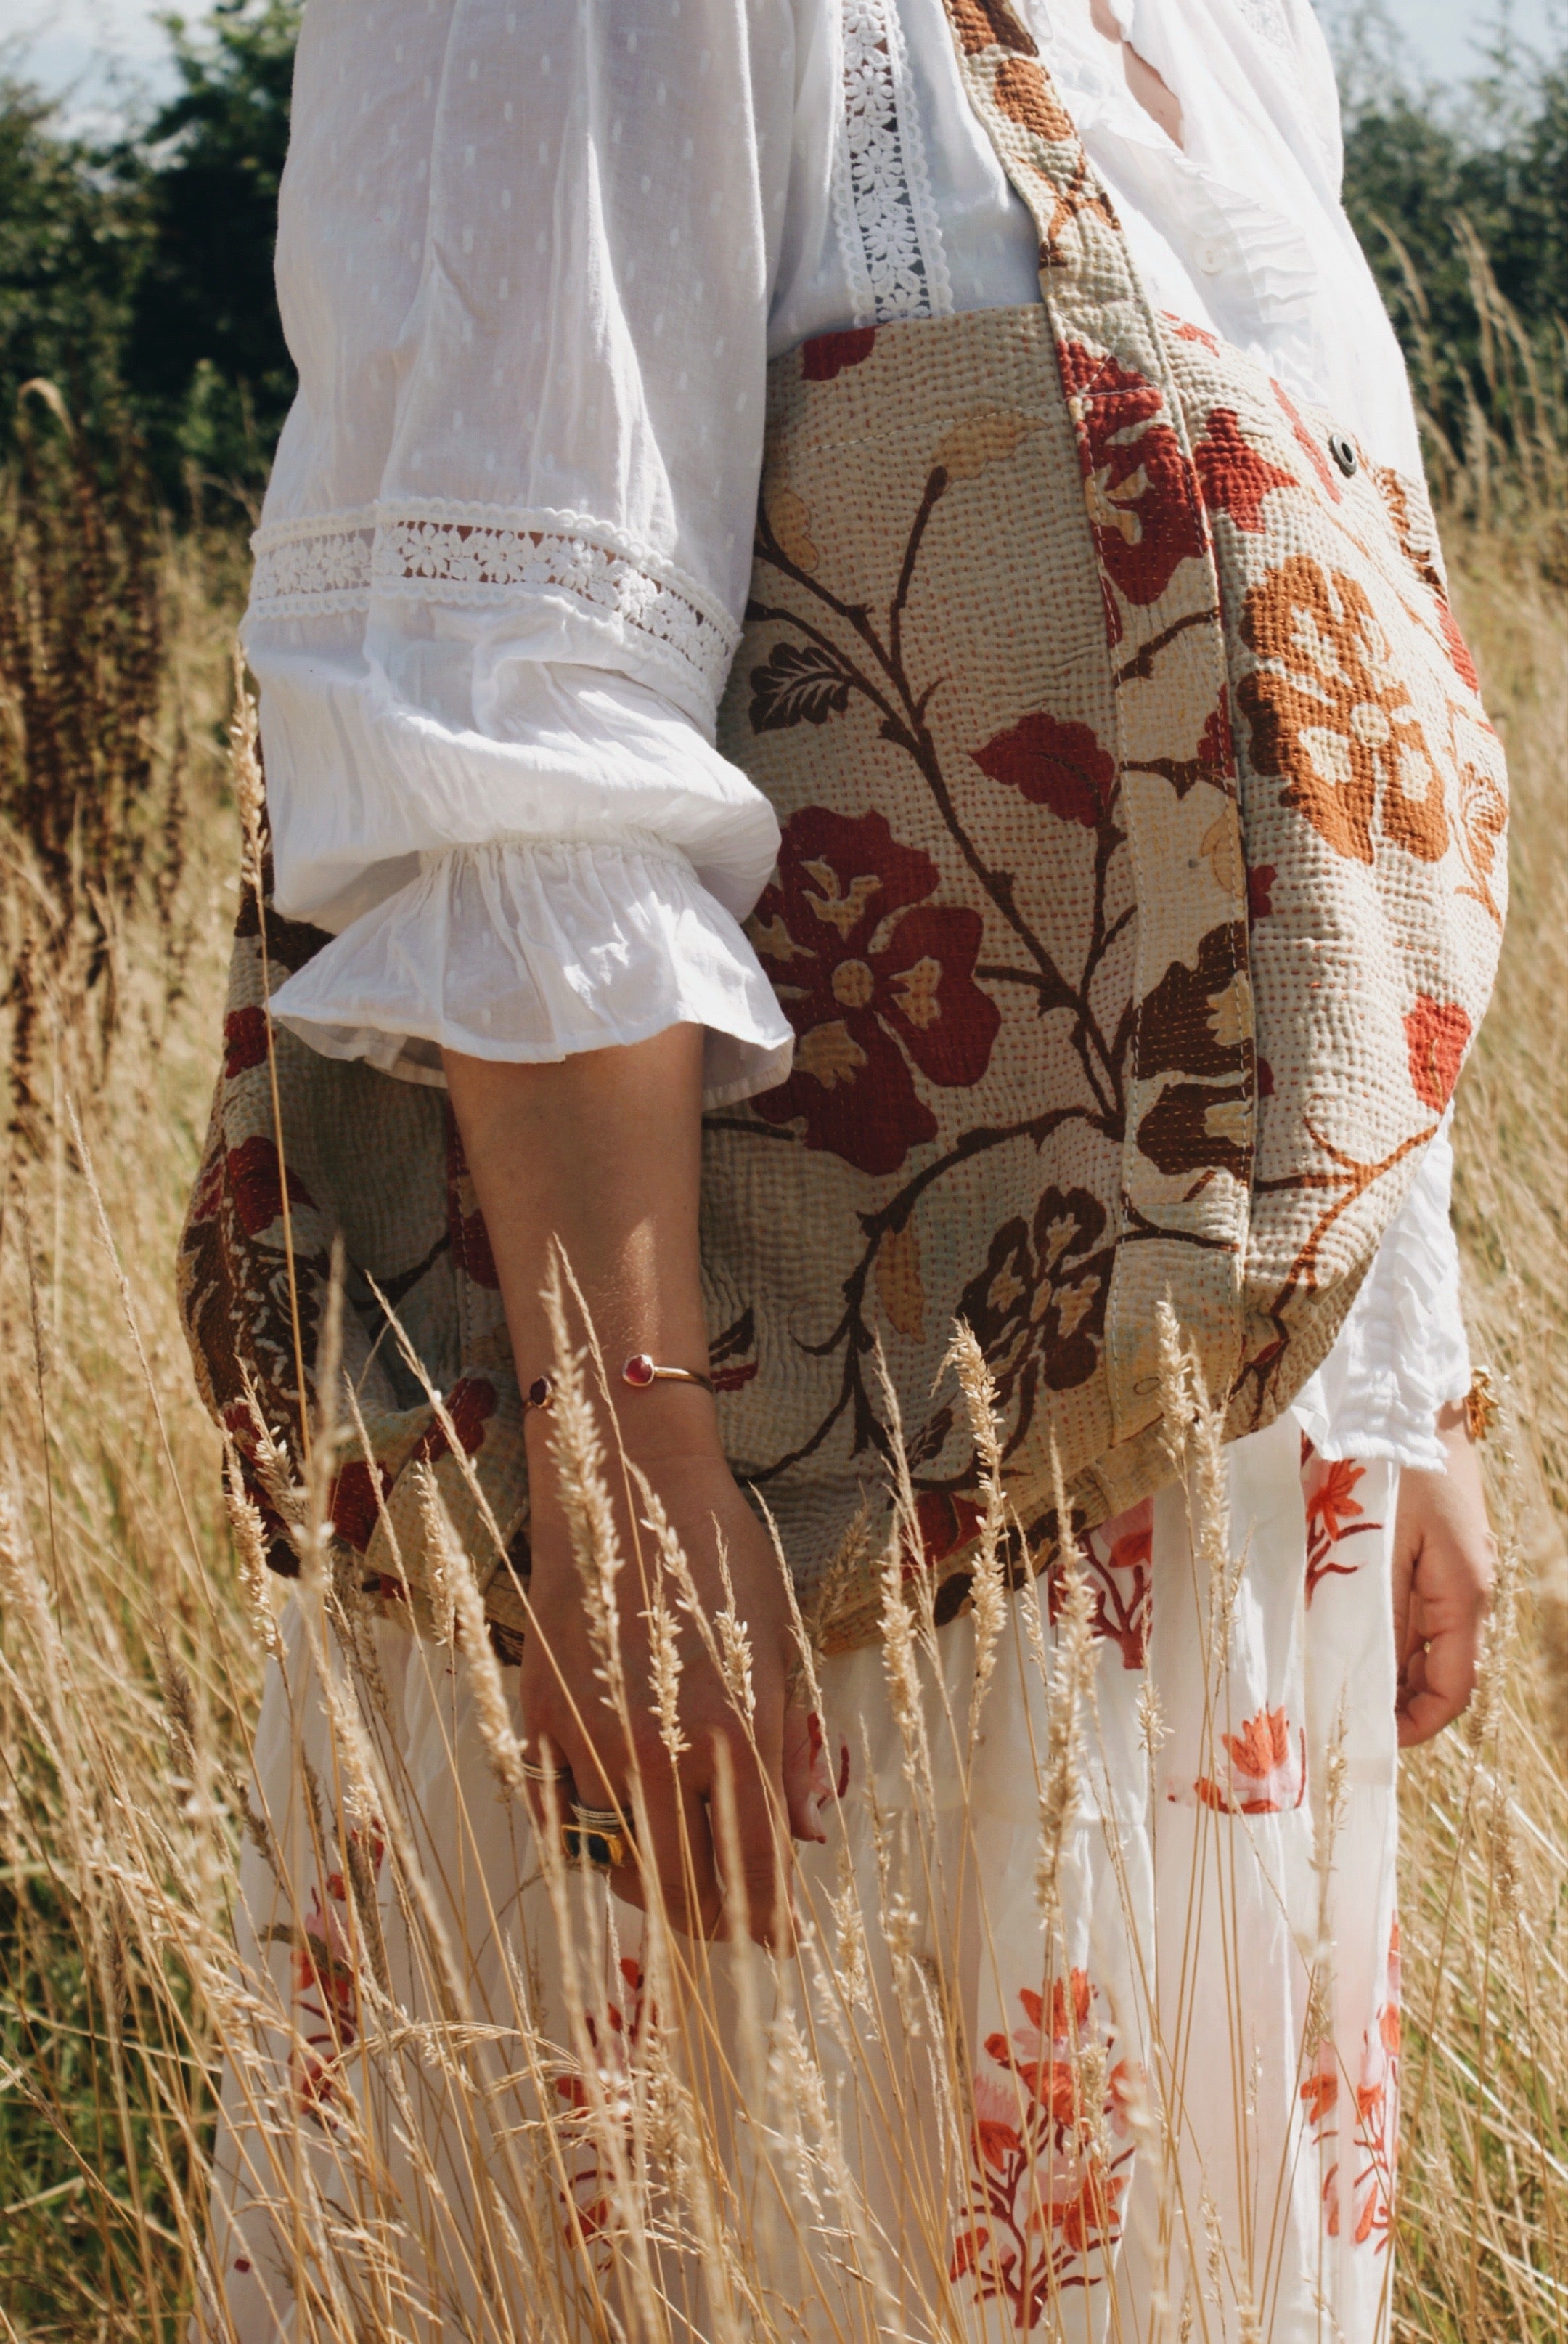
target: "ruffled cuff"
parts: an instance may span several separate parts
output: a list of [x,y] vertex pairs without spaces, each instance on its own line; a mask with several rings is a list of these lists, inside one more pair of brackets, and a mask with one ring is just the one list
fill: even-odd
[[418,877],[347,926],[271,997],[276,1019],[323,1055],[367,1061],[404,1078],[442,1086],[441,1048],[485,1059],[534,1064],[648,1039],[677,1023],[705,1027],[704,1105],[718,1107],[773,1087],[789,1075],[794,1035],[740,926],[701,884],[686,857],[657,839],[630,832],[618,838],[502,841],[422,857]]
[[1421,1470],[1444,1471],[1447,1455],[1435,1428],[1438,1409],[1465,1396],[1473,1370],[1461,1303],[1459,1256],[1451,1221],[1452,1164],[1451,1110],[1424,1152],[1410,1193],[1388,1230],[1333,1349],[1294,1401],[1295,1414],[1320,1453],[1328,1458],[1386,1459]]

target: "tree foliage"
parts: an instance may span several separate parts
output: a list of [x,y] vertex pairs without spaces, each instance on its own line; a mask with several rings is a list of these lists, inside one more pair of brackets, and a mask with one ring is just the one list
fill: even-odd
[[[0,82],[0,451],[15,441],[16,388],[38,373],[58,380],[77,414],[131,414],[166,495],[216,482],[254,507],[294,385],[271,281],[276,198],[286,146],[292,62],[303,0],[218,0],[196,32],[168,17],[179,91],[138,134],[97,149],[67,136],[35,93]],[[1418,91],[1390,56],[1372,57],[1364,45],[1347,57],[1345,200],[1415,365],[1421,399],[1436,430],[1456,449],[1473,444],[1478,417],[1505,443],[1516,437],[1533,379],[1552,387],[1565,372],[1562,320],[1568,318],[1568,53],[1543,62],[1497,47],[1485,73],[1450,96]],[[1377,0],[1357,0],[1351,22],[1377,25]]]

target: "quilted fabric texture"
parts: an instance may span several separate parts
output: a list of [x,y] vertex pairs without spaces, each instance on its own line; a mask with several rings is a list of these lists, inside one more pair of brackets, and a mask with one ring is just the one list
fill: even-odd
[[[1083,1525],[1116,1517],[1169,1476],[1159,1426],[1155,1307],[1169,1298],[1238,1437],[1276,1417],[1326,1353],[1448,1100],[1493,983],[1503,910],[1504,765],[1446,601],[1425,490],[1369,466],[1328,415],[1303,412],[1239,352],[1148,307],[1111,212],[1028,35],[1003,0],[947,0],[969,91],[1040,229],[1043,305],[822,336],[774,364],[751,600],[720,722],[720,745],[774,800],[784,845],[750,933],[799,1038],[789,1081],[709,1120],[703,1226],[713,1361],[729,1457],[767,1501],[829,1651],[875,1638],[881,1596],[853,1531],[886,1484],[879,1346],[901,1419],[941,1619],[966,1601],[975,1460],[942,1359],[955,1316],[973,1327],[997,1379],[1011,1490],[1034,1564],[1053,1548],[1051,1445]],[[516,1648],[526,1506],[518,1399],[487,1245],[440,1099],[274,1035],[304,1362],[313,1359],[331,1231],[344,1230],[369,1449],[339,1474],[334,1520],[367,1586],[417,1601],[420,1541],[407,1465],[431,1458],[456,1520],[493,1573],[487,1602],[507,1649]],[[313,933],[279,930],[265,971],[255,917],[236,941],[225,1074],[182,1254],[186,1317],[211,1402],[246,1443],[245,1374],[284,1433],[299,1415],[265,994]],[[433,1408],[387,1332],[371,1281],[392,1304],[445,1405]]]

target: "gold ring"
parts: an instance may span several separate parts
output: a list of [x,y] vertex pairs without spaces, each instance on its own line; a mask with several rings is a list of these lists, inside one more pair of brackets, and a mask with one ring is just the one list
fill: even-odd
[[574,1803],[572,1821],[559,1825],[563,1849],[568,1863],[576,1867],[608,1873],[627,1863],[630,1840],[617,1809],[594,1809]]

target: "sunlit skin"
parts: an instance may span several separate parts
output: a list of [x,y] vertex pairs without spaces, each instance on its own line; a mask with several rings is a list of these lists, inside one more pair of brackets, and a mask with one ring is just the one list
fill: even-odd
[[[655,1488],[684,1546],[710,1618],[725,1601],[718,1551],[723,1538],[739,1612],[751,1636],[756,1753],[697,1633],[682,1636],[681,1726],[690,1748],[673,1770],[659,1734],[648,1673],[649,1636],[634,1564],[620,1579],[618,1601],[635,1757],[648,1804],[647,1853],[672,1918],[711,1935],[724,1917],[708,1806],[722,1747],[730,1760],[746,1908],[753,1935],[772,1941],[788,1935],[788,1911],[779,1909],[789,1835],[822,1837],[809,1792],[806,1721],[798,1710],[786,1721],[786,1689],[792,1644],[787,1593],[769,1539],[735,1483],[721,1449],[715,1400],[700,1388],[662,1383],[637,1391],[619,1382],[618,1366],[633,1351],[701,1372],[709,1367],[698,1252],[702,1032],[688,1025],[645,1042],[530,1067],[446,1055],[449,1090],[497,1264],[518,1374],[525,1386],[551,1364],[553,1346],[541,1295],[554,1238],[568,1258],[604,1350],[621,1446]],[[525,1424],[531,1493],[532,1606],[539,1634],[527,1638],[520,1678],[524,1735],[536,1756],[558,1753],[584,1803],[631,1807],[627,1733],[604,1702],[558,1486],[548,1415],[532,1410]],[[634,1552],[633,1521],[622,1474],[612,1474],[624,1553]],[[617,1872],[614,1885],[632,1902],[644,1901],[635,1867]]]
[[[554,1238],[568,1256],[603,1346],[620,1444],[657,1490],[683,1542],[709,1615],[724,1602],[719,1541],[726,1546],[738,1610],[751,1636],[756,1753],[697,1634],[683,1636],[682,1726],[690,1748],[673,1769],[661,1740],[650,1687],[648,1632],[634,1566],[620,1581],[619,1609],[635,1757],[647,1800],[648,1854],[672,1916],[707,1935],[722,1925],[724,1907],[709,1808],[723,1749],[732,1772],[746,1915],[753,1935],[779,1944],[788,1939],[788,1836],[822,1837],[810,1786],[804,1717],[785,1712],[791,1641],[787,1595],[769,1538],[729,1471],[712,1399],[698,1387],[664,1384],[637,1391],[619,1383],[618,1363],[639,1349],[669,1365],[708,1367],[698,1247],[702,1034],[678,1026],[645,1043],[532,1066],[446,1056],[451,1096],[494,1253],[519,1376],[525,1385],[549,1365],[553,1349],[541,1293]],[[1396,1526],[1393,1580],[1400,1741],[1428,1740],[1462,1712],[1473,1689],[1493,1557],[1478,1461],[1459,1406],[1440,1420],[1449,1471],[1402,1473]],[[524,1734],[536,1755],[557,1753],[583,1802],[631,1807],[627,1736],[603,1701],[556,1478],[548,1415],[534,1412],[525,1428],[533,1501],[531,1604],[539,1632],[527,1641],[520,1679]],[[613,1475],[624,1551],[634,1551],[633,1520],[622,1477]],[[641,1903],[639,1876],[631,1865],[614,1875],[618,1890]]]

